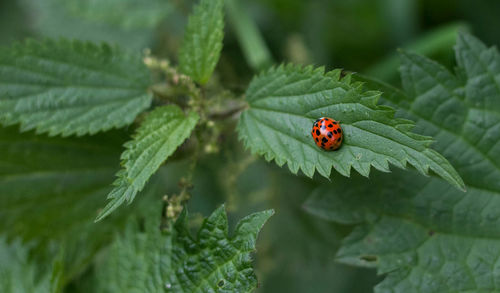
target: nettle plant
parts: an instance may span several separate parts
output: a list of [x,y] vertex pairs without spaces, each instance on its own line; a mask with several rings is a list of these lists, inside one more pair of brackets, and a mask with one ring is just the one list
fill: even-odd
[[[401,52],[403,91],[367,77],[307,66],[279,65],[264,71],[252,80],[242,99],[223,88],[209,85],[222,48],[224,21],[223,0],[201,0],[189,19],[176,66],[155,56],[131,54],[109,45],[61,39],[29,40],[0,50],[0,142],[0,226],[5,235],[0,240],[0,252],[7,259],[0,264],[0,287],[2,292],[57,292],[92,262],[97,264],[94,290],[108,292],[251,292],[258,284],[251,262],[258,232],[274,212],[269,210],[248,215],[229,233],[225,207],[221,206],[202,222],[196,237],[192,236],[185,205],[190,196],[196,162],[208,152],[217,151],[219,134],[238,117],[236,132],[246,148],[281,167],[286,164],[293,174],[301,173],[319,183],[303,206],[313,215],[354,228],[337,253],[337,261],[357,266],[373,267],[386,276],[374,291],[379,292],[500,292],[500,142],[500,54],[468,34],[459,34],[455,49],[457,62],[455,73],[422,56],[407,52]],[[182,191],[159,198],[148,194],[165,193],[153,176],[174,153],[186,154],[191,163],[180,183]],[[332,117],[341,122],[344,140],[339,150],[328,152],[319,148],[311,137],[311,126],[318,117]],[[110,190],[109,178],[116,172],[114,156],[124,145],[120,168]],[[128,127],[135,133],[123,144],[125,132],[113,129]],[[54,258],[30,257],[40,251],[51,252]],[[94,256],[105,246],[109,252],[100,258]],[[47,263],[44,270],[34,264]]]

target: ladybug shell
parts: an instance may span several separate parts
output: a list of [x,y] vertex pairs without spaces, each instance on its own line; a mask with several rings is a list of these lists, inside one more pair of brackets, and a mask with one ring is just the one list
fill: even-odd
[[342,131],[341,127],[339,122],[333,119],[325,117],[323,117],[316,120],[313,125],[312,129],[311,134],[317,146],[327,151],[332,151],[337,150],[341,146],[343,138]]

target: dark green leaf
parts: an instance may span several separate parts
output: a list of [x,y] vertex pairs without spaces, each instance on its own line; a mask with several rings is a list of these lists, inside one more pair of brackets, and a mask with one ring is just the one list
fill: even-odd
[[210,217],[205,220],[195,239],[190,236],[187,226],[187,214],[183,213],[177,222],[174,229],[163,236],[157,226],[153,229],[146,228],[146,233],[142,233],[131,227],[124,236],[119,237],[111,247],[110,255],[98,268],[98,278],[101,291],[106,292],[128,292],[132,291],[143,292],[250,292],[257,287],[257,281],[252,268],[252,261],[250,255],[255,249],[255,243],[258,233],[269,217],[274,213],[270,210],[253,214],[242,219],[238,224],[232,238],[228,234],[228,226],[226,213],[223,206],[214,211]]

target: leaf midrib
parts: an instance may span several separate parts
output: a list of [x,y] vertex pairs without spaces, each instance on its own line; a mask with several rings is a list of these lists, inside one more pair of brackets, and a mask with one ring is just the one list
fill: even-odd
[[[77,109],[88,110],[101,107],[104,105],[109,105],[120,104],[124,103],[126,106],[130,102],[138,100],[147,96],[147,92],[139,95],[133,95],[125,97],[120,97],[112,99],[102,99],[98,101],[100,102],[88,104],[77,104],[79,103],[61,105],[56,108],[52,109],[31,109],[31,111],[24,111],[16,113],[19,115],[24,115],[33,113],[46,114],[50,114],[54,112],[59,112],[64,110],[73,109]],[[83,102],[83,99],[78,101]]]
[[[54,59],[46,56],[38,56],[30,54],[23,52],[20,54],[16,52],[18,56],[14,56],[13,59],[15,59],[21,56],[21,58],[26,58],[26,57],[38,60],[51,62],[66,66],[69,68],[86,70],[90,72],[96,73],[113,77],[117,77],[121,79],[125,80],[129,82],[133,82],[130,76],[125,75],[121,75],[116,72],[112,72],[106,71],[107,67],[95,68],[90,67],[82,64],[78,64],[66,62],[61,60]],[[115,53],[122,54],[123,58],[119,58],[119,61],[124,62],[129,61],[126,55],[122,52],[117,52],[113,49],[112,53],[117,54]],[[87,59],[89,57],[81,54],[78,50],[72,50],[72,54],[76,54],[79,58],[83,58]],[[100,47],[91,48],[97,51],[91,52],[93,53],[97,52],[99,58],[102,58],[102,52]],[[11,66],[13,66],[8,63],[3,63],[4,60],[0,59],[0,65],[4,64],[8,64]],[[40,74],[44,74],[44,73],[33,71]],[[52,75],[48,74],[49,76],[53,77]],[[117,60],[116,56],[114,56]],[[109,62],[112,64],[113,62]]]

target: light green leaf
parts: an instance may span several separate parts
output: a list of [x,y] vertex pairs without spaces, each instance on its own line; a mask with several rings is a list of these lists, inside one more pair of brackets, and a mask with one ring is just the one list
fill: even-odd
[[18,240],[8,243],[5,237],[0,237],[0,291],[10,293],[22,293],[26,292],[41,293],[57,292],[57,290],[52,287],[51,280],[51,274],[44,271],[44,268],[37,265],[33,262],[29,260],[29,248],[25,246]]
[[337,255],[339,261],[356,265],[374,267],[388,276],[375,288],[375,292],[426,292],[500,292],[499,274],[500,242],[500,185],[499,181],[500,123],[500,88],[498,82],[500,75],[500,56],[495,49],[487,49],[480,41],[469,35],[461,34],[458,38],[456,49],[458,64],[457,77],[435,62],[414,54],[403,52],[401,72],[406,95],[387,86],[369,82],[372,87],[389,89],[388,102],[401,106],[399,114],[417,120],[416,132],[434,135],[437,142],[434,146],[448,157],[463,177],[467,187],[467,193],[460,193],[438,178],[425,179],[411,173],[395,172],[390,175],[377,174],[369,181],[359,178],[337,182],[333,185],[324,186],[315,191],[305,204],[307,210],[316,215],[336,222],[357,225]]
[[[246,94],[250,107],[241,116],[238,127],[240,137],[253,152],[262,155],[268,160],[275,160],[279,166],[287,163],[290,170],[296,174],[300,168],[305,175],[312,177],[316,171],[329,178],[332,167],[344,176],[350,176],[351,167],[364,176],[369,176],[371,166],[388,173],[390,163],[400,168],[405,168],[407,163],[413,166],[421,173],[427,175],[429,169],[460,189],[464,188],[462,180],[450,164],[440,154],[429,148],[431,138],[412,133],[413,121],[394,118],[394,109],[376,104],[381,92],[363,91],[361,83],[350,83],[350,76],[340,79],[340,69],[325,74],[322,68],[304,67],[289,65],[272,69],[255,78],[251,83]],[[330,117],[341,122],[344,137],[343,146],[336,152],[326,152],[316,146],[310,134],[314,120],[324,116]]]
[[157,225],[152,229],[146,228],[146,233],[139,232],[137,228],[132,227],[112,245],[109,256],[97,268],[98,282],[101,292],[234,292],[251,292],[257,287],[257,280],[252,268],[252,260],[249,253],[254,252],[257,235],[266,221],[273,213],[272,209],[247,216],[239,222],[232,238],[228,234],[228,226],[226,213],[223,206],[216,210],[204,222],[195,239],[190,234],[187,225],[187,213],[182,213],[173,230],[161,235]]
[[184,37],[179,54],[179,70],[189,76],[201,84],[205,84],[209,79],[218,61],[223,44],[222,43],[224,32],[224,21],[223,0],[201,0],[199,4],[195,6],[193,14],[189,18]]
[[78,135],[89,134],[125,126],[133,122],[137,115],[149,107],[152,97],[147,92],[150,80],[149,71],[142,62],[140,55],[129,55],[105,44],[98,45],[76,41],[58,40],[60,41],[46,40],[42,42],[31,40],[10,47],[0,49],[0,123],[7,125],[20,123],[23,131],[34,129],[53,135],[61,134],[65,136],[74,134]]
[[107,198],[111,200],[100,213],[96,220],[96,222],[107,216],[117,208],[125,201],[129,203],[134,199],[137,193],[143,189],[147,181],[158,169],[161,165],[177,148],[181,144],[189,137],[197,122],[199,117],[195,112],[191,112],[186,116],[179,107],[172,105],[157,108],[147,115],[145,119],[139,127],[133,140],[128,142],[124,145],[126,149],[121,157],[123,169],[116,174],[118,178],[114,183],[114,188],[109,194]]

